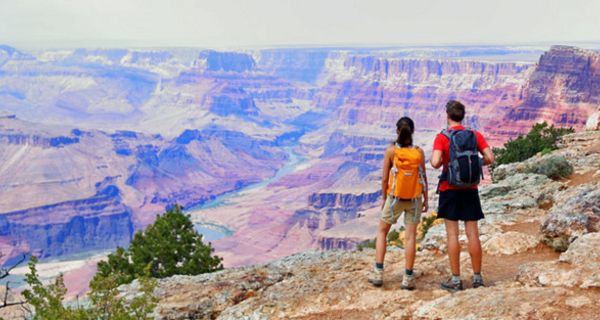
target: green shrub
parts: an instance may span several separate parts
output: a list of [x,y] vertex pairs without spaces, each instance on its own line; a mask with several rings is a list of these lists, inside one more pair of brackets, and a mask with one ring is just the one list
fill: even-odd
[[426,217],[423,217],[417,231],[417,241],[422,241],[425,237],[430,228],[435,224],[437,219],[438,219],[437,213],[434,212],[434,213]]
[[394,241],[399,239],[400,233],[397,231],[392,229],[388,234],[387,239],[388,242]]
[[175,207],[158,217],[154,223],[147,227],[145,231],[136,233],[128,249],[118,248],[115,253],[109,255],[107,261],[99,261],[98,266],[98,271],[91,283],[102,281],[109,277],[119,284],[125,284],[143,276],[158,278],[168,277],[176,274],[189,275],[194,275],[211,272],[222,269],[221,258],[212,254],[214,250],[210,244],[203,244],[202,235],[197,233],[188,215],[183,214],[180,205]]
[[549,178],[556,180],[561,178],[565,178],[571,175],[574,171],[573,166],[569,163],[565,157],[561,156],[551,156],[544,160],[545,161],[540,161],[537,165],[531,168],[533,173],[536,173],[545,175]]
[[366,240],[361,243],[358,244],[356,248],[358,251],[362,251],[367,248],[375,249],[376,247],[376,239],[369,239],[371,240]]
[[557,148],[556,145],[557,140],[564,135],[575,131],[571,128],[555,128],[553,125],[548,127],[548,123],[544,122],[542,123],[535,124],[527,135],[518,137],[505,143],[503,148],[494,148],[494,152],[496,159],[495,166],[510,163],[523,161],[533,156],[539,152],[546,154]]
[[133,320],[150,320],[152,311],[156,305],[157,299],[153,294],[156,284],[155,280],[143,277],[140,280],[140,294],[128,301],[119,296],[118,284],[114,277],[103,278],[90,285],[91,290],[89,294],[90,303],[85,307],[79,305],[72,307],[65,306],[64,299],[67,291],[62,275],[53,280],[50,284],[44,285],[39,278],[36,267],[37,259],[33,256],[29,263],[29,271],[26,275],[26,282],[30,288],[22,292],[27,304],[33,308],[30,319],[37,320],[59,319],[70,320],[102,320],[106,319]]

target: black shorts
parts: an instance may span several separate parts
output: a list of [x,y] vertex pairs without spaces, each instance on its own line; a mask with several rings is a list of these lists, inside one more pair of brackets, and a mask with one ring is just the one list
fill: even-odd
[[476,189],[463,189],[461,190],[447,190],[443,192],[440,192],[439,196],[438,217],[458,221],[458,220],[465,221],[476,221],[484,218],[484,215],[481,206],[478,190]]

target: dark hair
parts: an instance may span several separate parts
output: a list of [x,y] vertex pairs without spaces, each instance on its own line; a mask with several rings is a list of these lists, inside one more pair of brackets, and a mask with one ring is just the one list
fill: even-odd
[[403,117],[398,120],[396,124],[398,136],[396,143],[402,147],[406,147],[411,146],[413,141],[412,136],[415,127],[412,119],[408,117]]
[[464,119],[465,115],[465,106],[461,103],[458,101],[454,100],[450,100],[446,105],[446,112],[449,118],[454,121],[459,122],[460,122]]

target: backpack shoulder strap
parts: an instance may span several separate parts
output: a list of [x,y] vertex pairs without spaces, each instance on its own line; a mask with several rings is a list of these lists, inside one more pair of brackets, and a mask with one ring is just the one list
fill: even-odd
[[453,130],[443,129],[440,133],[445,136],[450,140],[452,135],[454,131]]

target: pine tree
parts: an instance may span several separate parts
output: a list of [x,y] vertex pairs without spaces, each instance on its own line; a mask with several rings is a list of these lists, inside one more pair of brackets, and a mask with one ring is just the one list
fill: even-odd
[[163,278],[177,274],[194,275],[211,272],[222,269],[222,259],[214,254],[214,250],[210,244],[203,244],[202,235],[197,233],[189,217],[182,212],[181,207],[176,205],[164,214],[159,216],[153,224],[147,227],[145,231],[136,233],[128,249],[118,248],[115,253],[109,255],[107,261],[98,262],[98,271],[93,281],[111,276],[120,284],[128,283],[137,278],[147,276],[155,278]]

